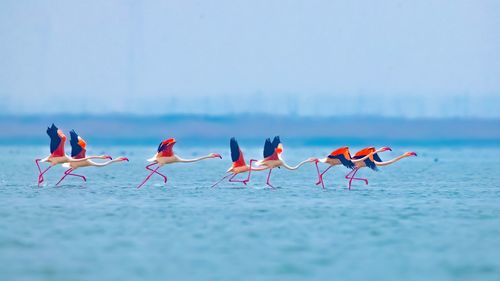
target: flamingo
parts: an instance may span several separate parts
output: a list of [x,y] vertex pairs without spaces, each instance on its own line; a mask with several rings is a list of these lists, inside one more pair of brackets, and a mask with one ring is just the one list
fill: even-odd
[[[251,168],[253,162],[258,161],[255,159],[251,159],[249,165],[246,164],[243,154],[236,139],[233,136],[230,140],[230,147],[232,160],[233,164],[225,173],[231,173],[222,178],[211,187],[215,187],[216,186],[225,179],[229,177],[229,182],[242,182],[245,186],[250,179],[251,171],[259,171],[267,169],[267,167],[257,167]],[[244,180],[233,180],[234,177],[239,174],[244,172],[248,172],[247,178]]]
[[[269,171],[267,178],[266,184],[272,188],[275,188],[270,182],[270,177],[273,169],[276,168],[283,167],[289,170],[295,170],[307,163],[316,162],[319,160],[316,158],[309,158],[299,163],[295,166],[291,167],[282,159],[281,155],[283,151],[283,146],[280,140],[279,136],[275,136],[272,142],[271,142],[270,138],[266,139],[263,152],[264,159],[260,160],[255,163],[257,167],[262,166],[266,167]],[[255,168],[250,168],[253,170]]]
[[[363,161],[367,159],[372,154],[368,154],[362,158],[358,159],[353,159],[347,146],[336,149],[333,151],[325,158],[318,159],[318,162],[329,164],[329,167],[325,169],[322,173],[319,174],[318,182],[316,182],[316,185],[322,184],[322,188],[325,188],[324,184],[323,175],[331,168],[338,165],[342,165],[349,169],[355,169],[355,163]],[[316,167],[319,173],[318,163],[316,163]]]
[[[222,159],[221,154],[212,153],[198,158],[190,159],[183,159],[174,154],[173,150],[173,146],[176,144],[176,140],[174,138],[170,138],[161,142],[158,147],[157,152],[153,157],[146,160],[152,163],[144,167],[152,172],[143,180],[143,182],[136,187],[138,188],[142,187],[150,178],[155,173],[163,178],[165,184],[167,181],[167,177],[163,174],[157,170],[164,165],[168,164],[179,163],[188,163],[197,162],[206,159],[214,158],[218,158]],[[159,165],[155,169],[151,169],[150,167],[155,165]]]
[[[78,159],[74,159],[70,157],[65,154],[64,146],[67,138],[62,131],[52,124],[52,126],[47,128],[47,133],[51,140],[50,145],[50,150],[51,154],[43,159],[35,159],[35,161],[39,171],[38,186],[44,181],[43,175],[52,167],[61,164],[68,163],[72,163],[85,161],[91,159],[104,159],[110,157],[105,155],[99,156],[95,156],[85,157]],[[50,164],[43,172],[40,166],[40,162],[46,162]],[[82,175],[82,179],[86,180]]]
[[349,189],[351,189],[352,180],[361,180],[368,184],[368,180],[363,178],[356,178],[354,177],[360,168],[367,167],[377,172],[379,166],[384,166],[389,165],[402,159],[403,158],[413,156],[417,156],[416,152],[407,152],[400,156],[393,159],[389,161],[383,162],[377,153],[389,150],[390,151],[391,149],[387,147],[384,147],[377,150],[373,147],[368,147],[357,152],[353,158],[356,159],[363,159],[366,155],[370,156],[363,161],[355,163],[355,168],[344,177],[349,180]]
[[[98,157],[100,158],[109,159],[109,161],[102,163],[98,163],[94,162],[89,159],[83,161],[62,163],[62,166],[69,169],[64,172],[64,176],[57,182],[56,187],[68,176],[74,176],[81,177],[85,182],[86,180],[85,176],[71,173],[78,168],[86,167],[90,166],[99,167],[103,167],[109,165],[113,163],[124,161],[129,161],[129,159],[125,157],[119,157],[113,160],[111,156],[103,155]],[[70,143],[72,148],[71,153],[72,159],[82,159],[86,157],[86,143],[74,130],[70,130]]]

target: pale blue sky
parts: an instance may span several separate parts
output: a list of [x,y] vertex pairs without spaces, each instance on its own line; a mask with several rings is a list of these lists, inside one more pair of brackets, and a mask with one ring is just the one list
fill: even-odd
[[430,117],[467,116],[500,117],[500,34],[500,1],[207,1],[31,1],[1,0],[0,8],[0,110],[7,113],[26,113],[85,112],[96,113],[125,112],[145,114],[192,113],[218,114],[247,112],[294,113],[305,115],[333,115],[378,114],[391,116]]

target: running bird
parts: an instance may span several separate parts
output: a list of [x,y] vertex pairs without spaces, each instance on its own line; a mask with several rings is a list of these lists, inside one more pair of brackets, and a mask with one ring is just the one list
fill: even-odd
[[[153,157],[147,160],[147,161],[152,163],[144,167],[152,172],[143,180],[143,182],[136,187],[138,188],[142,187],[150,178],[153,174],[157,174],[163,178],[165,184],[168,178],[157,170],[164,165],[168,164],[179,163],[190,163],[212,158],[218,158],[222,159],[221,154],[212,153],[198,158],[190,159],[183,159],[174,154],[173,150],[173,146],[176,144],[176,140],[174,138],[170,138],[161,142],[158,147],[157,152]],[[154,169],[151,169],[150,167],[156,165],[158,166]]]
[[[100,159],[109,159],[109,161],[102,163],[98,163],[94,162],[87,158],[86,160],[75,162],[71,162],[63,163],[62,166],[68,168],[64,173],[64,175],[59,181],[56,186],[60,184],[67,176],[74,176],[79,177],[86,181],[85,176],[71,173],[78,168],[86,167],[90,166],[99,167],[103,167],[109,165],[113,163],[124,161],[129,161],[129,159],[125,157],[119,157],[113,160],[111,156],[105,155],[100,156],[90,156],[93,157],[97,157]],[[86,158],[86,143],[74,130],[70,130],[70,143],[72,148],[71,153],[71,157],[74,159],[82,159]]]
[[[373,147],[368,147],[357,152],[353,158],[356,159],[365,159],[355,163],[355,168],[344,177],[349,180],[349,189],[351,189],[352,180],[361,180],[368,184],[368,180],[363,178],[356,178],[354,177],[360,168],[367,167],[377,172],[379,166],[384,166],[389,165],[398,161],[403,158],[411,156],[416,156],[416,152],[408,152],[396,158],[386,162],[383,162],[378,154],[380,152],[387,151],[391,151],[391,149],[387,147],[383,147],[377,150]],[[368,156],[368,158],[365,157]]]
[[[35,161],[39,171],[38,182],[38,187],[44,180],[43,175],[52,167],[59,164],[67,163],[71,162],[71,163],[89,160],[90,159],[103,159],[107,156],[98,156],[84,157],[80,159],[74,159],[70,157],[65,154],[64,146],[67,138],[62,131],[52,124],[52,126],[47,128],[47,133],[51,140],[50,145],[50,155],[42,159],[35,159]],[[40,166],[40,162],[46,162],[50,164],[43,172]]]
[[[250,179],[251,171],[261,171],[267,169],[267,167],[257,167],[251,168],[253,162],[258,161],[254,159],[251,159],[249,165],[247,165],[244,158],[243,153],[240,148],[236,139],[233,136],[230,140],[230,146],[231,156],[233,164],[225,173],[230,173],[222,178],[211,187],[215,187],[216,186],[225,179],[229,177],[229,182],[240,182],[246,185]],[[244,172],[248,172],[247,178],[244,180],[233,180],[237,175]]]
[[[270,170],[269,171],[267,179],[266,184],[272,188],[275,188],[270,182],[271,171],[275,168],[283,167],[289,170],[295,170],[307,163],[317,162],[319,160],[316,158],[309,158],[299,163],[293,167],[289,166],[282,158],[281,155],[283,151],[283,146],[280,140],[279,136],[275,136],[272,142],[271,142],[270,138],[266,139],[263,152],[264,159],[257,161],[256,163],[257,167],[262,166]],[[254,168],[251,169],[254,170]],[[319,176],[319,170],[318,173]]]
[[[322,173],[319,174],[318,182],[316,182],[316,185],[322,184],[323,189],[325,188],[324,184],[323,175],[331,168],[338,165],[342,165],[349,169],[355,169],[355,163],[363,161],[367,159],[371,155],[369,154],[359,159],[353,159],[347,146],[336,149],[333,151],[325,158],[318,159],[319,162],[329,164],[329,167],[325,169]],[[318,163],[315,164],[317,168],[319,173]]]

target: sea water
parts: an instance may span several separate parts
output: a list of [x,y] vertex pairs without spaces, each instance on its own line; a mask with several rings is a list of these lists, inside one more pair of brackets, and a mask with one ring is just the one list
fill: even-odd
[[[369,179],[369,185],[356,181],[349,191],[344,176],[348,171],[343,167],[332,168],[325,176],[326,191],[314,184],[317,179],[315,167],[309,164],[296,171],[274,169],[271,180],[277,189],[266,188],[265,183],[267,172],[255,172],[249,185],[224,182],[216,188],[209,187],[221,177],[230,165],[228,147],[184,147],[177,145],[176,152],[184,158],[195,157],[211,152],[222,153],[224,159],[211,159],[197,163],[168,165],[160,169],[169,177],[166,185],[159,176],[154,176],[140,189],[135,188],[148,173],[145,160],[154,154],[156,147],[124,146],[118,148],[109,146],[93,147],[90,153],[126,156],[131,160],[102,168],[83,168],[74,172],[87,176],[87,183],[76,177],[67,177],[59,187],[54,186],[65,170],[59,166],[48,171],[42,188],[37,186],[37,169],[33,159],[46,156],[48,148],[44,146],[0,146],[0,280],[500,280],[500,147],[398,147],[381,155],[384,161],[408,150],[417,151],[418,157],[406,158],[393,165],[381,168],[378,173],[364,168],[358,175]],[[335,147],[286,147],[284,158],[292,165],[310,156],[323,157]],[[246,159],[261,157],[261,148],[245,148]]]

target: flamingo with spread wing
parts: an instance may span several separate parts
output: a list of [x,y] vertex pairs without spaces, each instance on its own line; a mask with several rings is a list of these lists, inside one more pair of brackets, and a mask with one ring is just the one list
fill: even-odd
[[[283,151],[283,146],[280,140],[279,136],[275,136],[272,142],[271,142],[270,138],[266,139],[263,152],[264,159],[260,160],[256,162],[257,167],[261,166],[266,167],[269,171],[267,178],[266,184],[272,188],[274,187],[270,182],[270,177],[273,169],[276,168],[283,167],[289,170],[296,170],[306,163],[318,162],[318,158],[309,158],[299,163],[295,166],[289,166],[283,159],[281,155]],[[319,170],[318,173],[319,176]]]
[[[57,182],[56,186],[60,184],[67,176],[72,176],[81,177],[86,182],[86,178],[82,175],[74,174],[73,171],[77,169],[90,166],[97,167],[103,167],[109,165],[113,163],[124,161],[130,161],[125,157],[119,157],[113,160],[111,156],[105,155],[101,156],[91,156],[83,161],[67,162],[61,165],[69,169],[64,172],[64,176]],[[72,159],[82,159],[86,158],[86,143],[74,130],[70,130],[70,143],[72,148],[71,153]],[[110,160],[102,163],[93,162],[90,158],[95,157],[108,159]]]
[[[35,160],[37,166],[39,171],[38,182],[39,187],[44,180],[43,175],[52,167],[60,164],[69,163],[82,162],[91,159],[104,159],[110,157],[105,155],[99,156],[84,157],[79,159],[74,159],[66,155],[64,148],[65,148],[65,143],[67,138],[65,134],[52,123],[52,126],[47,128],[47,133],[51,140],[50,145],[50,155],[44,158]],[[46,169],[42,171],[40,164],[42,162],[50,163]],[[84,181],[86,179],[83,177]]]

